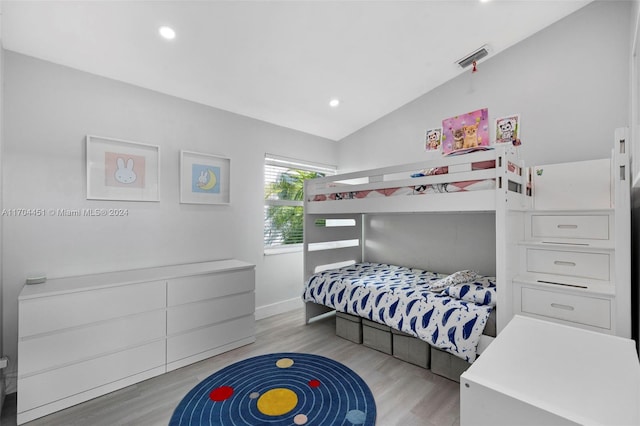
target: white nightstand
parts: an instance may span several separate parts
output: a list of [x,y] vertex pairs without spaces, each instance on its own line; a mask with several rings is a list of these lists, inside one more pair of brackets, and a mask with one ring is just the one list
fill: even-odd
[[633,340],[522,316],[516,315],[493,342],[461,377],[461,425],[509,425],[640,425],[640,364]]

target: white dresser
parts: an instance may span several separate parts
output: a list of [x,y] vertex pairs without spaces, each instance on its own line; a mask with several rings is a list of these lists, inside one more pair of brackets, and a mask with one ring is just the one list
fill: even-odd
[[514,314],[526,315],[596,331],[627,337],[631,336],[630,249],[630,208],[628,156],[624,151],[624,137],[618,137],[617,149],[623,151],[614,153],[614,160],[608,159],[539,166],[534,168],[534,208],[525,213],[524,239],[519,243],[519,271],[513,282]]
[[255,341],[255,266],[235,259],[55,279],[36,285],[24,286],[19,298],[18,387],[18,425],[28,421],[180,367]]

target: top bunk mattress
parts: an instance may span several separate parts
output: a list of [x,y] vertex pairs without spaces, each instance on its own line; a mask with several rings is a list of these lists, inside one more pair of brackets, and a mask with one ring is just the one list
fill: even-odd
[[377,263],[359,263],[347,267],[320,272],[313,275],[306,282],[303,297],[305,301],[321,304],[331,308],[375,321],[412,335],[469,362],[473,362],[476,357],[477,346],[490,314],[495,305],[496,293],[495,278],[479,276],[461,271],[449,276],[413,268]]
[[502,146],[498,151],[488,147],[478,147],[453,152],[439,159],[423,163],[424,169],[418,171],[409,167],[420,165],[417,163],[325,177],[311,180],[305,188],[305,201],[310,205],[319,205],[320,202],[345,200],[356,200],[414,195],[459,193],[479,191],[492,191],[502,186],[502,172],[496,169],[502,164],[507,172],[506,186],[510,192],[522,193],[525,187],[529,190],[529,183],[523,175],[524,168],[516,163],[517,153]]
[[[383,188],[371,190],[349,191],[345,191],[340,185],[330,188],[328,192],[310,197],[307,201],[312,202],[335,200],[370,198],[430,194],[485,190],[495,189],[495,178],[479,179],[439,183],[433,184],[424,184],[396,187]],[[448,166],[443,166],[417,172],[411,175],[412,179],[422,177],[448,174]],[[472,163],[472,170],[482,170],[495,168],[495,160]]]

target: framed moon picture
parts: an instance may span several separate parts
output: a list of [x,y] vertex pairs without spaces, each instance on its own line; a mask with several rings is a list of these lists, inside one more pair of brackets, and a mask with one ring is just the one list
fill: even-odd
[[182,150],[180,153],[180,202],[188,204],[230,204],[230,159],[219,156]]
[[159,146],[116,139],[87,135],[86,140],[87,199],[102,200],[145,201],[159,201]]

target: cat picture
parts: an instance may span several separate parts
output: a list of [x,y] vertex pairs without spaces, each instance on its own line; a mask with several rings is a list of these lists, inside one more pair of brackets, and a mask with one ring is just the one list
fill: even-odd
[[488,108],[482,108],[471,112],[450,117],[442,121],[442,149],[443,155],[447,155],[456,151],[472,150],[484,147],[488,147],[490,143],[489,135]]
[[454,150],[462,149],[464,144],[464,139],[465,133],[464,135],[464,131],[461,127],[461,129],[454,129],[453,131],[454,143]]
[[464,131],[464,139],[463,148],[470,148],[478,146],[478,134],[477,136],[478,123],[471,125],[463,126],[462,130]]

